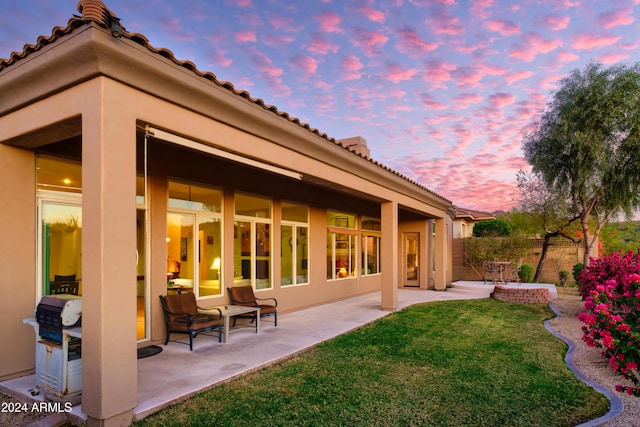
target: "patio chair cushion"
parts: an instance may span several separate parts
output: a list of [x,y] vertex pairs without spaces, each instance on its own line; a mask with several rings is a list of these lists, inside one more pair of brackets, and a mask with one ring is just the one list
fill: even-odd
[[[277,300],[274,298],[257,298],[254,293],[252,286],[239,286],[235,287],[227,288],[231,300],[231,304],[252,307],[260,307],[260,317],[273,316],[275,325],[277,327]],[[256,317],[252,314],[248,314],[246,315],[240,315],[235,317]],[[266,301],[270,301],[270,303],[265,303]]]
[[220,310],[205,314],[200,313],[195,299],[195,295],[191,293],[183,294],[160,296],[161,302],[164,310],[167,333],[165,344],[167,346],[171,333],[184,333],[189,335],[189,342],[190,348],[192,351],[192,341],[200,332],[218,330],[218,339],[221,343],[222,316]]

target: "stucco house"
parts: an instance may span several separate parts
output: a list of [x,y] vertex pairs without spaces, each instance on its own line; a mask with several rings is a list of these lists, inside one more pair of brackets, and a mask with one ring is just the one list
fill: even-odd
[[0,365],[0,381],[34,373],[34,331],[23,324],[60,276],[77,283],[82,302],[82,409],[91,425],[120,425],[130,422],[137,395],[137,348],[164,341],[165,327],[159,297],[176,288],[193,292],[200,303],[207,306],[229,304],[226,288],[249,283],[261,297],[277,297],[279,314],[381,290],[381,310],[395,310],[399,287],[444,290],[451,281],[452,222],[455,214],[451,201],[370,158],[364,138],[335,139],[271,105],[174,56],[171,51],[153,47],[144,35],[127,32],[123,24],[100,0],[80,0],[76,17],[0,62],[0,156],[3,160],[0,217],[0,258],[5,268],[1,282],[0,323],[7,350]]
[[473,236],[473,228],[477,222],[488,220],[495,220],[496,216],[490,213],[454,206],[455,215],[453,223],[453,238],[464,238]]

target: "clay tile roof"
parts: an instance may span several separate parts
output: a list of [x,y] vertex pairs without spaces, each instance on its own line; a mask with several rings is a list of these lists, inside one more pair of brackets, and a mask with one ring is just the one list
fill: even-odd
[[485,212],[473,210],[455,206],[456,218],[467,218],[473,220],[487,220],[496,219],[495,215]]
[[12,52],[7,60],[0,58],[0,71],[12,65],[48,45],[88,23],[95,23],[101,27],[110,29],[115,20],[119,27],[121,36],[130,40],[190,71],[235,94],[309,131],[326,140],[347,150],[356,155],[430,193],[450,202],[450,201],[419,183],[376,161],[355,151],[355,150],[340,143],[334,138],[327,135],[283,111],[279,111],[276,106],[266,104],[261,98],[254,98],[246,91],[236,89],[231,82],[220,81],[212,72],[203,72],[197,69],[196,65],[189,61],[178,60],[170,49],[162,48],[156,48],[152,46],[147,38],[141,34],[127,32],[115,13],[109,10],[101,0],[80,0],[77,5],[77,9],[83,16],[74,15],[68,22],[67,27],[55,27],[49,37],[39,36],[35,45],[26,44],[21,52]]
[[112,19],[116,17],[100,0],[80,0],[77,5],[77,9],[82,15],[83,20],[88,21],[93,21],[98,23],[105,27],[110,28],[112,23]]

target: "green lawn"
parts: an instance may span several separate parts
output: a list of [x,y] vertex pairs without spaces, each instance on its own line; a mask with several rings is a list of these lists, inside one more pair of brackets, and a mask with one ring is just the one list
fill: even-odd
[[484,299],[430,303],[412,307],[390,315],[360,329],[340,336],[294,358],[203,392],[185,402],[163,410],[135,424],[141,426],[427,426],[572,426],[603,415],[608,409],[608,401],[574,377],[562,360],[567,346],[547,332],[542,323],[554,315],[546,305],[521,305]]

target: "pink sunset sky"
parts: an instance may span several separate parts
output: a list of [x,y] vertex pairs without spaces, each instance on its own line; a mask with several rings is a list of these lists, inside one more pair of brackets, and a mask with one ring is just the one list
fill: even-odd
[[[523,134],[531,131],[562,77],[594,60],[609,66],[616,63],[634,64],[639,60],[640,22],[634,16],[640,13],[640,0],[358,0],[103,0],[128,31],[144,34],[154,47],[170,49],[178,59],[192,61],[202,71],[208,71],[306,123],[336,139],[358,136],[366,138],[374,159],[451,200],[456,206],[490,212],[515,207],[517,170],[528,169],[521,150]],[[0,2],[0,58],[5,58],[52,31],[55,26],[64,26],[76,11],[77,0],[20,0]]]

